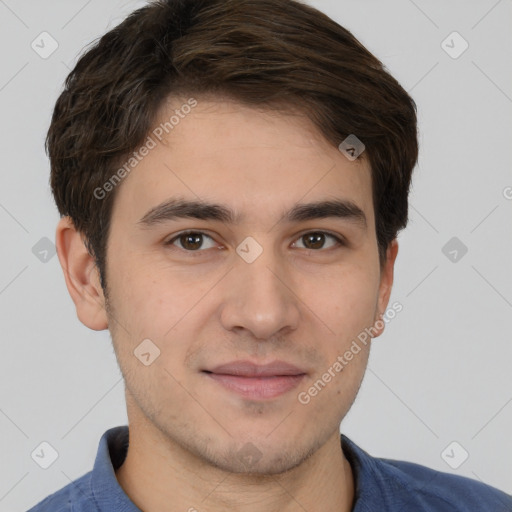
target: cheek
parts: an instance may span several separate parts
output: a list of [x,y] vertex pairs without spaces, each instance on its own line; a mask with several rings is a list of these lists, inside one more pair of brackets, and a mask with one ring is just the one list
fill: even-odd
[[[195,296],[193,289],[187,287],[183,276],[170,273],[171,269],[163,267],[161,262],[154,261],[150,255],[138,254],[133,253],[117,258],[111,266],[109,282],[112,293],[112,302],[115,303],[117,313],[126,323],[127,330],[138,336],[161,336],[170,329],[180,316],[184,314],[187,305]],[[117,254],[127,254],[118,249]],[[172,280],[168,277],[173,274]]]
[[354,265],[331,270],[321,281],[316,294],[314,303],[311,307],[324,321],[336,335],[338,339],[345,340],[349,337],[357,335],[359,331],[373,324],[378,296],[378,275],[371,266]]

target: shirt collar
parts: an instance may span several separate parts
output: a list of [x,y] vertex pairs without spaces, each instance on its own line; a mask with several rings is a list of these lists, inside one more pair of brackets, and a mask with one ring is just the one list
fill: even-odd
[[119,426],[107,430],[100,439],[99,446],[92,473],[91,484],[93,495],[100,511],[111,512],[142,512],[130,499],[119,484],[114,471],[123,464],[127,453],[129,434],[129,430],[128,426]]
[[[114,471],[121,466],[125,459],[127,452],[129,440],[129,426],[118,426],[107,430],[100,439],[99,446],[91,478],[92,493],[100,511],[133,512],[142,512],[130,499],[119,484]],[[368,488],[364,481],[372,470],[374,465],[373,458],[343,434],[341,434],[341,444],[344,454],[352,468],[354,483],[354,503],[353,512],[360,510],[358,506],[365,498]]]

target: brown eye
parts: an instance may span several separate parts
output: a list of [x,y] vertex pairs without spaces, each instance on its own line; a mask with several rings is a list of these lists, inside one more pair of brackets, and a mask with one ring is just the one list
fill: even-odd
[[[298,239],[302,241],[305,249],[317,250],[321,249],[325,249],[326,240],[331,239],[335,241],[334,245],[343,245],[343,241],[339,238],[331,234],[320,231],[315,232],[310,232],[303,235]],[[334,247],[332,243],[330,247]]]
[[180,242],[183,248],[187,250],[196,250],[200,248],[203,242],[201,234],[186,234],[179,237]]
[[325,242],[325,235],[321,233],[310,233],[303,236],[303,238],[305,245],[308,249],[318,249],[322,248]]
[[[204,245],[205,243],[205,239],[214,240],[209,236],[200,232],[186,232],[178,235],[173,238],[166,243],[166,245],[176,245],[178,242],[178,247],[186,251],[191,252],[197,252],[201,249],[205,249]],[[205,247],[207,249],[215,245],[213,244],[209,247]]]

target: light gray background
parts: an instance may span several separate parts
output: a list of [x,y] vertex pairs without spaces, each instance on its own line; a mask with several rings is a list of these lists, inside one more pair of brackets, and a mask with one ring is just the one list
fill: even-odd
[[[372,455],[412,461],[440,470],[476,478],[512,494],[512,381],[511,377],[512,249],[512,199],[512,135],[512,4],[511,0],[451,1],[352,1],[317,0],[311,2],[350,30],[381,60],[416,100],[419,112],[421,153],[411,196],[410,225],[401,235],[394,291],[390,302],[401,301],[403,309],[374,343],[369,365],[358,399],[342,425],[342,431]],[[92,468],[99,438],[107,428],[127,423],[122,382],[108,334],[90,331],[77,320],[56,255],[44,263],[31,250],[43,236],[53,241],[58,216],[48,186],[49,164],[42,148],[52,109],[64,79],[82,48],[144,2],[85,0],[22,1],[0,0],[0,98],[2,137],[0,204],[1,255],[0,262],[1,349],[0,428],[0,511],[21,512]],[[43,440],[49,442],[60,453],[56,462],[44,471],[30,457],[31,453]],[[60,46],[48,59],[42,59],[30,46],[42,31],[48,31]],[[440,454],[455,440],[470,456],[458,469],[451,469]],[[440,45],[455,30],[469,43],[469,48],[455,60]],[[468,253],[454,263],[443,254],[442,247],[455,235],[468,247]],[[460,457],[460,447],[448,452],[452,461]],[[454,52],[461,47],[458,40],[447,39]]]

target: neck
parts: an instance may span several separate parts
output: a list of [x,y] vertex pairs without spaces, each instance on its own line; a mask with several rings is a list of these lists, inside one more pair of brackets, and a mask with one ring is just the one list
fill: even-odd
[[339,432],[334,433],[323,446],[299,466],[277,475],[254,475],[229,473],[205,463],[155,429],[130,425],[129,449],[124,464],[115,472],[118,482],[130,499],[144,512],[202,511],[217,512],[228,510],[239,512],[295,512],[307,510],[322,510],[326,512],[351,512],[354,495],[354,480],[351,467],[342,451]]

